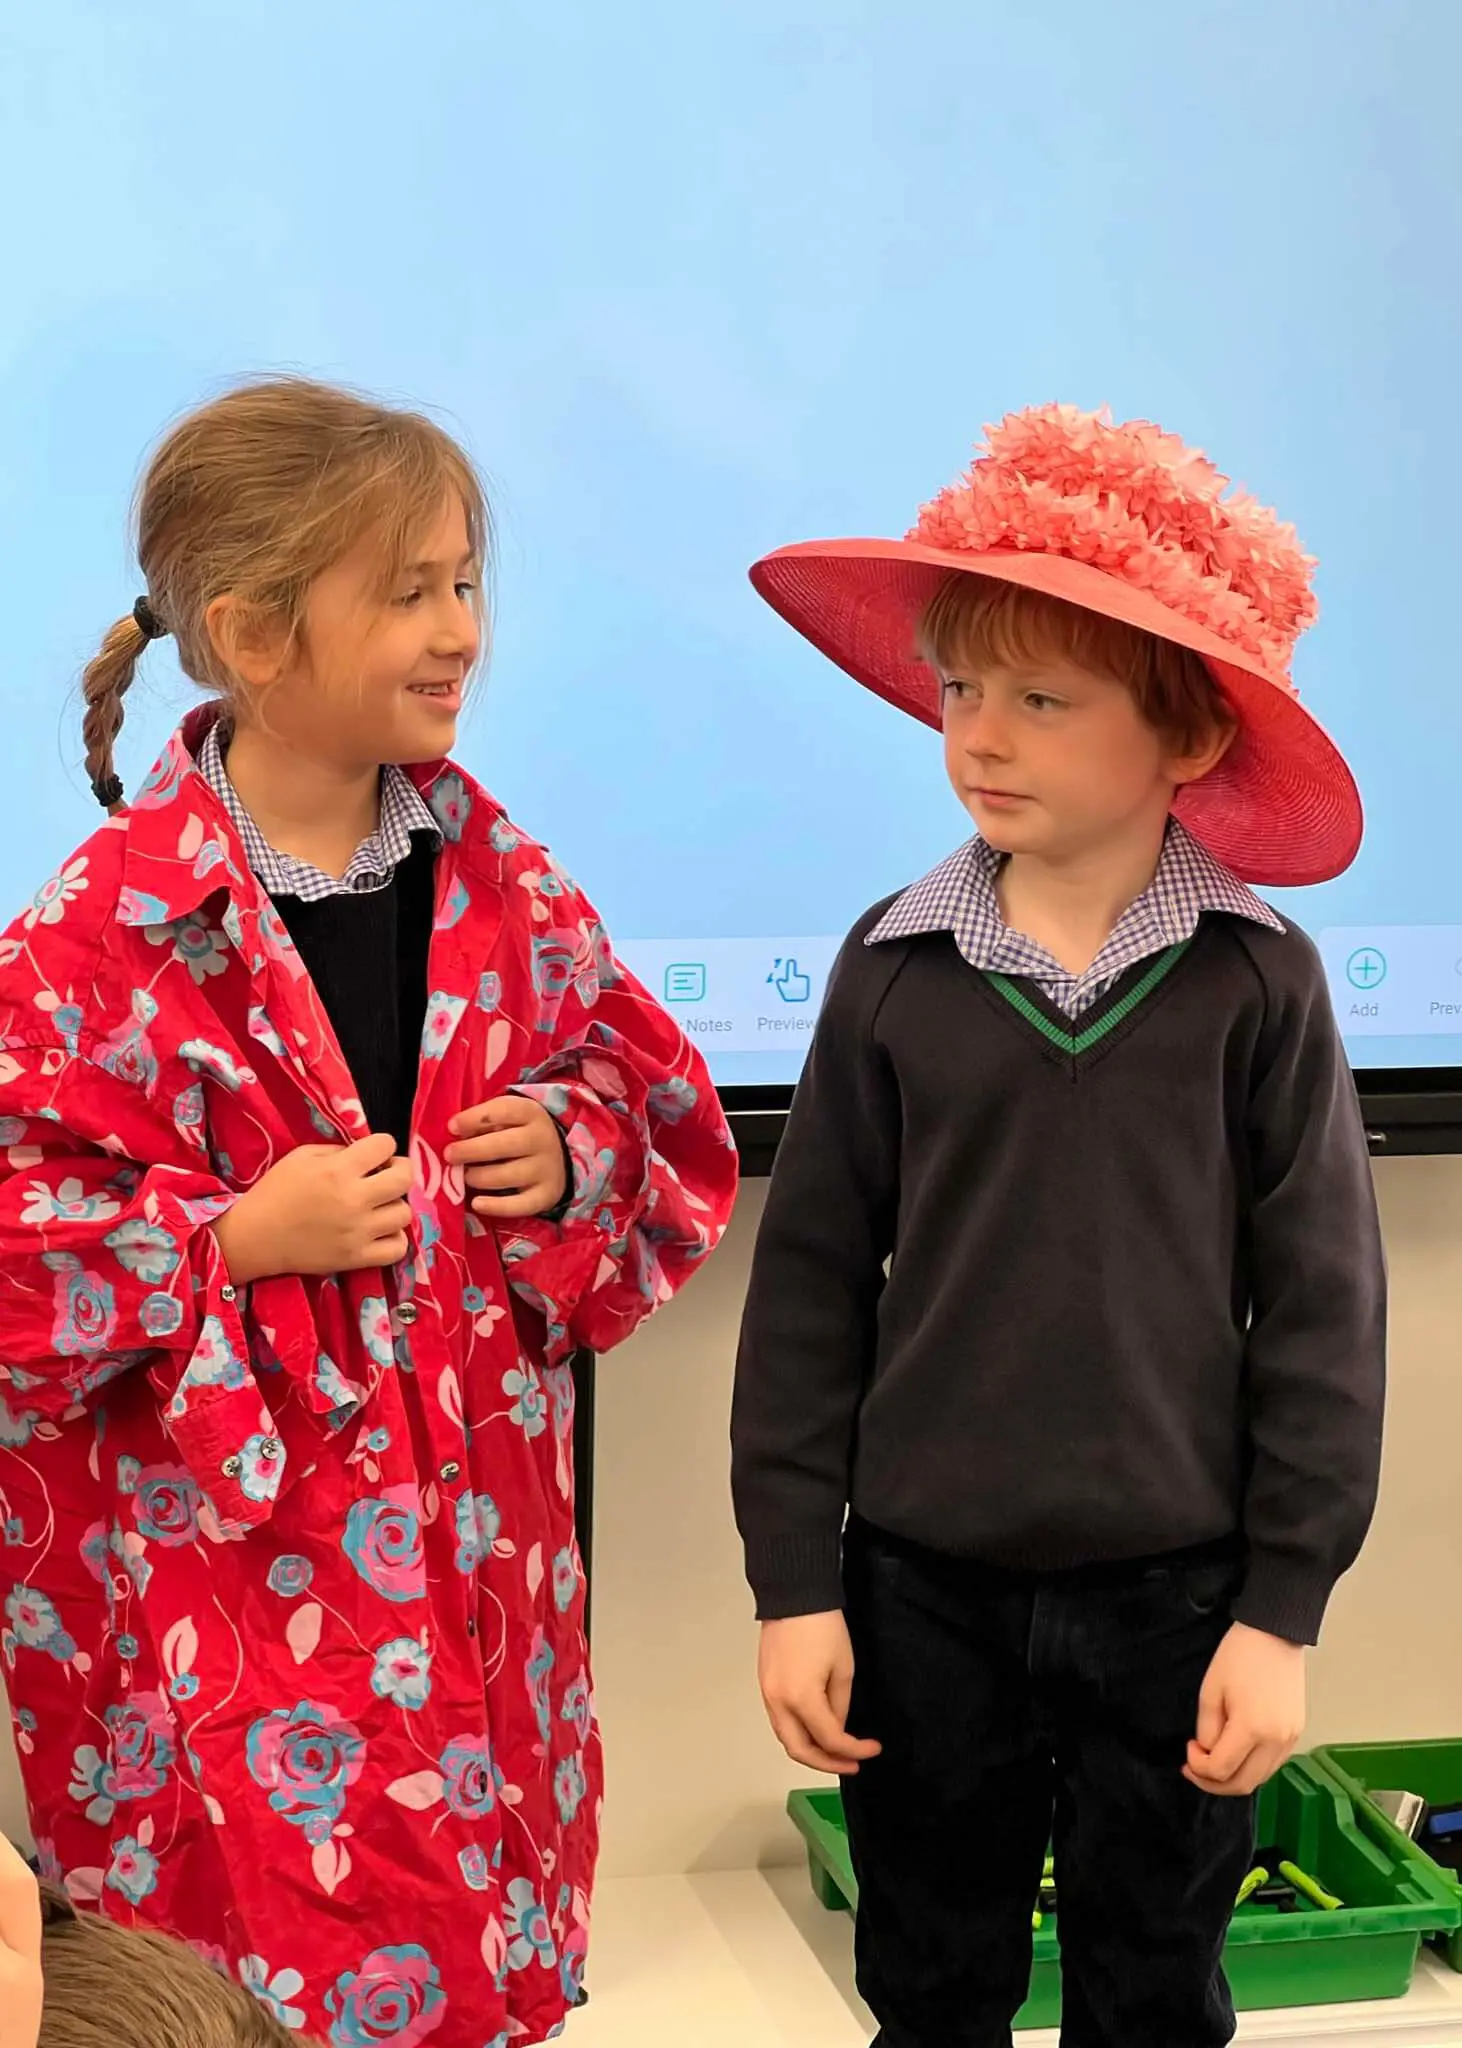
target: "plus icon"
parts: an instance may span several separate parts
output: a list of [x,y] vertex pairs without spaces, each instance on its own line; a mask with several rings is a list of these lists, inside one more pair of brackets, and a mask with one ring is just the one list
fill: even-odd
[[1352,954],[1346,964],[1347,978],[1355,988],[1368,991],[1377,987],[1385,979],[1387,968],[1385,956],[1373,947],[1362,947]]

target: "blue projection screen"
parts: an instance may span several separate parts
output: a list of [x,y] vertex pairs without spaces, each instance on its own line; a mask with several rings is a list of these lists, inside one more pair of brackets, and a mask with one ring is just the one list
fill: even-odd
[[[256,6],[66,0],[0,17],[0,157],[8,203],[0,454],[4,592],[0,882],[8,916],[96,820],[80,771],[76,671],[135,593],[122,522],[141,454],[171,417],[239,372],[297,368],[429,405],[463,433],[491,478],[500,525],[494,665],[464,734],[463,758],[580,877],[632,962],[698,1035],[722,1084],[795,1079],[837,939],[867,903],[915,877],[966,835],[932,737],[857,689],[757,604],[744,570],[768,546],[825,533],[901,531],[1005,409],[1054,398],[1158,418],[1294,522],[1319,563],[1323,619],[1300,650],[1298,683],[1355,763],[1369,805],[1366,849],[1345,879],[1281,903],[1320,939],[1358,1068],[1462,1067],[1462,899],[1456,883],[1462,712],[1456,657],[1462,210],[1462,13],[1445,0],[1224,0],[1028,6],[797,0],[393,6],[379,0]],[[121,763],[134,784],[191,693],[158,649],[130,709]]]

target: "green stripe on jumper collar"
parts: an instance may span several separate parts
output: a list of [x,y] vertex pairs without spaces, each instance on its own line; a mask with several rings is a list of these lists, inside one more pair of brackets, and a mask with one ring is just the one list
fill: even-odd
[[1012,1007],[1061,1051],[1079,1057],[1097,1045],[1128,1018],[1159,987],[1188,948],[1189,940],[1174,944],[1160,954],[1140,980],[1085,1030],[1064,1029],[1041,1010],[1013,979],[999,973],[989,973],[987,978]]

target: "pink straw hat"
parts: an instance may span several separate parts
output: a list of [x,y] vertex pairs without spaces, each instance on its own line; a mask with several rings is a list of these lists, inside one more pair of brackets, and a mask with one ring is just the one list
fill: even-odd
[[753,586],[797,631],[864,685],[931,726],[940,725],[940,681],[918,654],[915,632],[924,609],[951,572],[966,572],[1028,587],[1184,646],[1202,657],[1238,720],[1238,733],[1218,767],[1177,795],[1174,811],[1219,860],[1245,881],[1288,887],[1327,881],[1347,869],[1360,846],[1364,818],[1354,779],[1334,743],[1299,701],[1289,671],[1294,644],[1318,611],[1309,583],[1314,566],[1289,526],[1239,492],[1203,456],[1148,422],[1112,423],[1109,415],[1054,405],[1012,414],[991,430],[966,476],[929,503],[904,541],[855,539],[801,543],[774,551],[751,570]]

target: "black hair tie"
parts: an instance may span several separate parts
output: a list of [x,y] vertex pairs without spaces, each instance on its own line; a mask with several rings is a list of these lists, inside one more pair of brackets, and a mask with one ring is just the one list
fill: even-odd
[[138,597],[133,606],[132,616],[146,642],[166,636],[166,629],[152,609],[148,598],[144,595]]
[[121,803],[125,789],[120,778],[113,774],[108,776],[93,778],[91,785],[96,800],[104,809],[111,810]]

